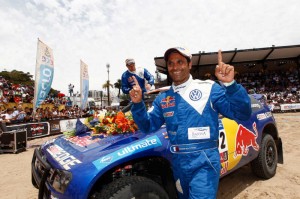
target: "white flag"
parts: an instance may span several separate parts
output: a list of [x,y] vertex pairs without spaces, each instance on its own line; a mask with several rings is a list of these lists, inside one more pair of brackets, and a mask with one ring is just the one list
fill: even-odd
[[89,78],[88,69],[88,65],[86,64],[81,60],[80,61],[80,79],[81,85],[80,83],[81,97],[81,108],[82,110],[86,108],[88,100],[89,84]]

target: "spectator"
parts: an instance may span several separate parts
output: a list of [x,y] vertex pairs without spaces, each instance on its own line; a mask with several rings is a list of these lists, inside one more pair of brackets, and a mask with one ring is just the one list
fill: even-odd
[[10,123],[14,123],[14,119],[13,110],[12,108],[8,108],[6,112],[5,114],[4,112],[3,122],[4,120],[4,122],[9,124]]
[[16,109],[13,114],[14,117],[14,121],[17,123],[23,122],[26,115],[25,111],[23,109],[22,105],[19,104],[17,107],[17,111]]
[[147,69],[139,67],[137,69],[135,66],[135,60],[130,58],[125,60],[126,65],[127,69],[122,75],[121,79],[122,83],[122,89],[123,93],[128,94],[129,94],[129,92],[132,88],[134,84],[133,78],[131,77],[135,76],[143,92],[143,93],[150,89],[153,84],[154,86],[154,78],[153,76]]
[[[137,69],[135,66],[135,60],[131,58],[127,59],[126,58],[125,62],[127,69],[122,75],[121,80],[121,84],[122,92],[125,94],[129,94],[129,91],[133,88],[134,84],[133,77],[135,77],[136,78],[138,83],[142,90],[143,94],[148,90],[150,90],[151,86],[154,85],[154,77],[147,69],[139,67]],[[123,110],[123,112],[125,112],[129,110],[132,104],[131,101]]]
[[40,122],[43,116],[42,109],[41,108],[37,108],[33,116],[33,121]]

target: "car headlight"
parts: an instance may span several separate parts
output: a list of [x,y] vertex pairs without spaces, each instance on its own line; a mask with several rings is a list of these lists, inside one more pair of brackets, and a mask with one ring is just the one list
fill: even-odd
[[72,173],[64,170],[59,170],[58,169],[50,171],[51,175],[50,179],[50,183],[55,190],[61,193],[64,193],[67,187],[71,181],[72,177]]

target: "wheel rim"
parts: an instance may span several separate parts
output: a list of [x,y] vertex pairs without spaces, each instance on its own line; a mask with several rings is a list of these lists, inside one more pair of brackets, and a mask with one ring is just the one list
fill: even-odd
[[273,145],[272,144],[268,144],[266,148],[266,162],[268,167],[272,167],[274,165],[275,159],[275,149]]

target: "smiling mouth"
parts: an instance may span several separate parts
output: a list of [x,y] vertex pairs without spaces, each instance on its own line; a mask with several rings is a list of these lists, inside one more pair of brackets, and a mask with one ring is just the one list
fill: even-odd
[[176,71],[172,73],[175,75],[180,75],[182,73],[180,71]]

